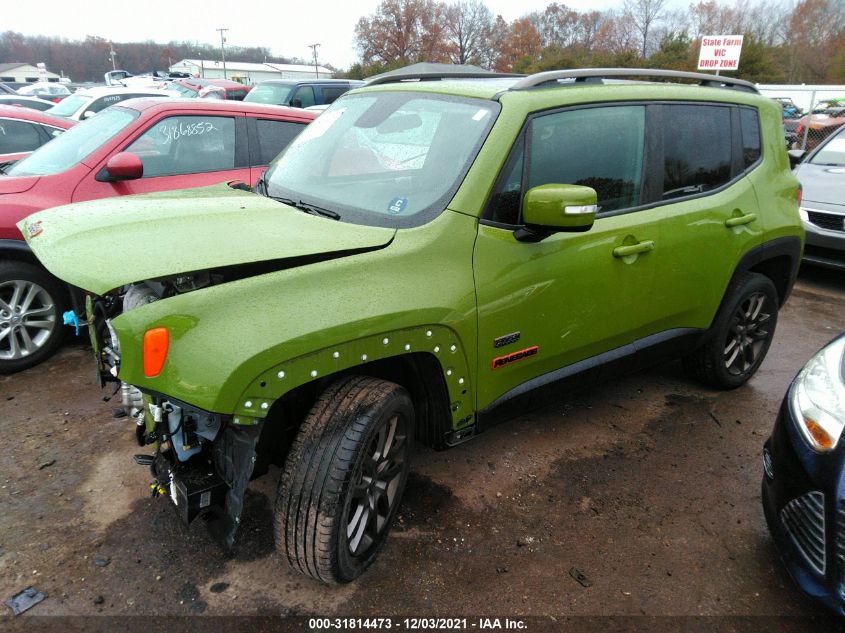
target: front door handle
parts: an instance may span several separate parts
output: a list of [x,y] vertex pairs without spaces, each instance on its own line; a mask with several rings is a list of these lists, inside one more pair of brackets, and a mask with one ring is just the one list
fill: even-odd
[[614,257],[622,258],[637,254],[651,252],[655,247],[655,242],[651,240],[647,240],[631,245],[620,246],[613,249],[612,253]]
[[753,213],[743,215],[729,218],[725,222],[725,226],[729,228],[748,224],[756,220],[757,216]]

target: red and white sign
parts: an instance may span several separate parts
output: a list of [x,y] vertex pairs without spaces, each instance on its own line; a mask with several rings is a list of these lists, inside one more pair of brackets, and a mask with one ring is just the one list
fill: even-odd
[[743,42],[743,35],[704,35],[702,39],[698,64],[698,70],[710,70],[721,71],[737,70]]

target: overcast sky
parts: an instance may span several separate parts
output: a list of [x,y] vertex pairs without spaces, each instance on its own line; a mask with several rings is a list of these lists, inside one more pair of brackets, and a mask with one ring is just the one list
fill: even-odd
[[[150,40],[161,42],[185,40],[219,44],[218,28],[229,28],[228,43],[233,45],[269,47],[275,55],[310,59],[309,44],[320,42],[318,53],[320,61],[344,69],[357,60],[354,44],[354,25],[360,17],[374,12],[380,0],[298,0],[294,3],[275,0],[251,0],[243,2],[228,0],[179,0],[168,2],[145,0],[136,3],[119,0],[84,0],[77,2],[46,0],[37,3],[9,0],[3,2],[0,30],[12,30],[28,35],[42,34],[78,39],[93,35],[119,42]],[[532,11],[545,8],[550,0],[486,0],[492,12],[510,20]],[[621,0],[567,0],[565,4],[578,10],[603,9],[621,4]],[[36,62],[40,60],[0,60]]]

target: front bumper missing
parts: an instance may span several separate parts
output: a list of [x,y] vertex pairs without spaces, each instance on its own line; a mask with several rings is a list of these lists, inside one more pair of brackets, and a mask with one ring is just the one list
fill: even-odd
[[253,473],[256,460],[256,448],[263,424],[259,421],[251,426],[241,426],[232,423],[231,417],[200,410],[185,403],[159,396],[151,396],[152,404],[143,443],[157,445],[156,455],[145,462],[150,463],[155,479],[151,486],[154,496],[168,496],[186,526],[199,516],[205,514],[210,532],[227,548],[233,545],[243,509],[245,492]]

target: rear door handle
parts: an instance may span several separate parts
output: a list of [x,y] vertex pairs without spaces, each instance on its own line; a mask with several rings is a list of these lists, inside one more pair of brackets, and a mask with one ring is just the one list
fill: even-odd
[[728,218],[725,222],[725,226],[729,228],[748,224],[756,220],[757,216],[753,213],[749,213],[741,216]]
[[614,257],[622,258],[637,254],[651,252],[655,247],[655,242],[651,240],[647,240],[631,245],[620,246],[613,249],[612,253]]

